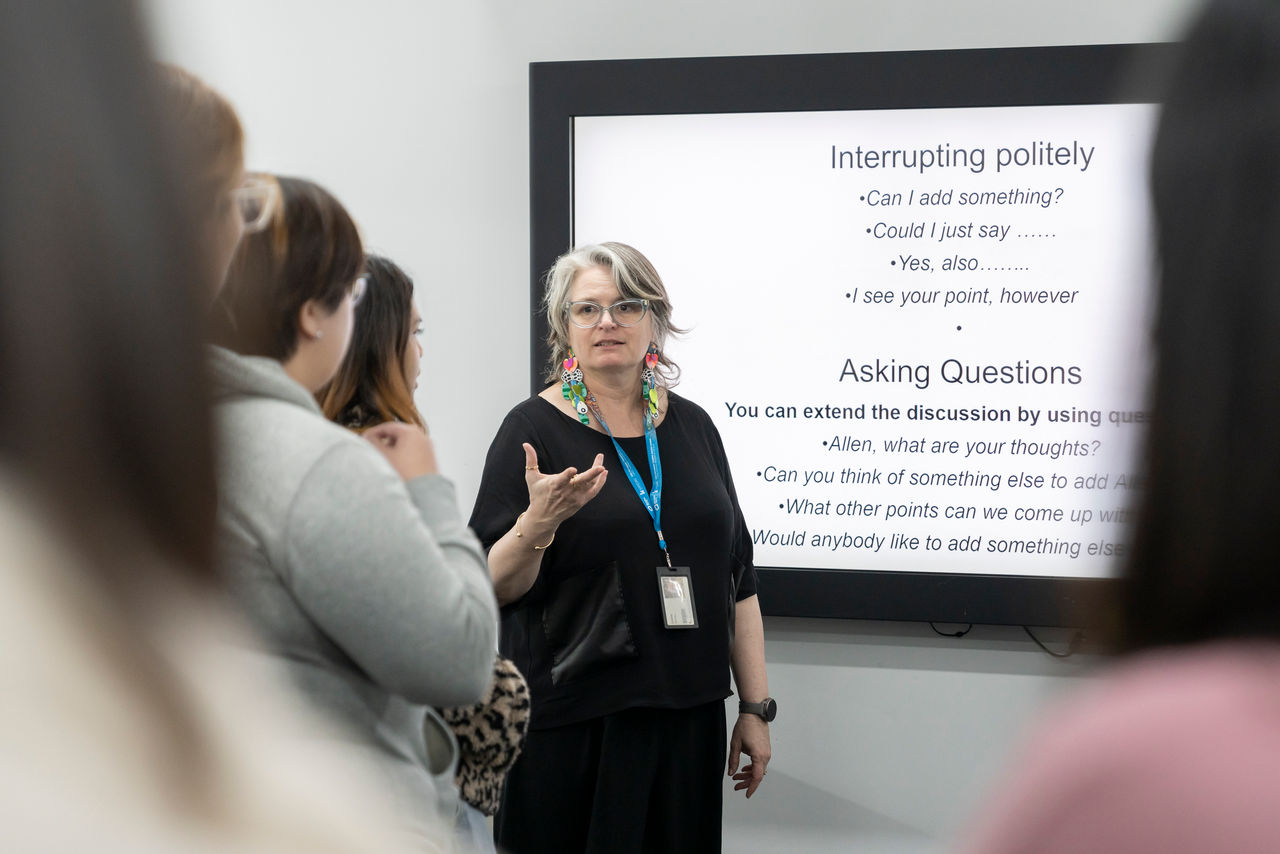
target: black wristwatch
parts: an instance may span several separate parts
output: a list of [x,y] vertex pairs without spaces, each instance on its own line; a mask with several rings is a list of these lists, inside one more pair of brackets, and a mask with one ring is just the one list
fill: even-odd
[[739,714],[753,714],[761,718],[766,722],[771,722],[776,718],[777,710],[777,706],[776,702],[773,698],[767,697],[759,703],[752,703],[744,701],[739,701]]

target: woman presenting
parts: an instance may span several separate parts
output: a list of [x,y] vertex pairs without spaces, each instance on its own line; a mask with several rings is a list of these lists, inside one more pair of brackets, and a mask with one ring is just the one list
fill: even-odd
[[[768,725],[776,706],[769,700],[750,534],[743,520],[719,435],[704,410],[667,389],[678,372],[663,350],[673,326],[665,288],[651,262],[629,245],[608,243],[577,248],[560,258],[549,273],[545,302],[553,384],[509,412],[490,448],[471,524],[485,546],[502,616],[501,651],[515,662],[530,682],[533,705],[526,749],[512,770],[494,828],[498,843],[512,852],[720,851],[722,786],[726,736],[723,704],[732,670],[741,702],[729,749],[728,771],[750,798],[762,779],[770,756]],[[751,761],[738,771],[742,751]]]

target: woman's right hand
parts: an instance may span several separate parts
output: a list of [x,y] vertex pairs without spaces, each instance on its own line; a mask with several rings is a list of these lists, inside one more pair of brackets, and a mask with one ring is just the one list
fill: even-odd
[[603,465],[603,454],[597,454],[590,469],[580,473],[573,466],[555,474],[545,474],[539,471],[536,450],[528,443],[522,443],[525,454],[525,476],[529,494],[529,507],[525,515],[526,524],[532,529],[539,532],[554,532],[561,522],[573,515],[600,492],[607,478],[607,471]]
[[389,462],[405,482],[422,475],[438,473],[438,469],[432,441],[425,431],[413,425],[399,422],[386,422],[367,430],[363,435]]

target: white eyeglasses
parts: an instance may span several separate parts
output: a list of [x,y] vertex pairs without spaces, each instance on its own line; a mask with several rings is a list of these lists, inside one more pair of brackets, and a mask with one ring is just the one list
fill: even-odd
[[232,191],[233,198],[244,222],[245,233],[252,233],[264,230],[278,206],[280,199],[279,186],[271,176],[257,173],[246,175],[242,184]]
[[592,301],[574,301],[566,303],[566,310],[571,323],[580,328],[593,328],[599,324],[607,311],[617,325],[629,328],[641,321],[647,312],[648,301],[644,299],[623,299],[606,307]]

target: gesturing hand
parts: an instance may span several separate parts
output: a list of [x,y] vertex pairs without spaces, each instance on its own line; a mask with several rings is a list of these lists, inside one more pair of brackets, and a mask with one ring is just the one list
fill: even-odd
[[603,465],[603,454],[597,454],[590,469],[580,473],[573,466],[555,474],[545,474],[539,471],[536,450],[528,443],[524,443],[525,461],[525,475],[529,496],[529,508],[526,512],[526,519],[529,524],[539,529],[553,531],[562,522],[574,514],[584,505],[598,494],[607,479],[607,471]]

